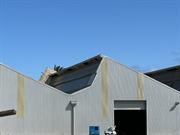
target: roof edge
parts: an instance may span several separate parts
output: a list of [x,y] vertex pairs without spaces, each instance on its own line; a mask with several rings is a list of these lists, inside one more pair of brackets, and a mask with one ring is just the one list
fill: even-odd
[[27,79],[31,80],[39,84],[47,87],[55,91],[60,92],[65,95],[68,96],[70,95],[68,94],[53,87],[51,87],[51,86],[44,83],[40,81],[34,79],[30,77],[23,74],[24,73],[19,72],[8,66],[4,64],[0,63],[0,67],[3,67],[11,71],[21,75]]
[[[137,71],[134,69],[122,64],[115,60],[110,57],[107,57],[108,59],[116,63],[116,64],[120,64],[119,65],[124,67],[138,74],[143,74],[144,76],[145,77],[152,81],[157,83],[166,88],[167,88],[173,92],[180,94],[180,91],[177,90],[161,82],[156,80],[156,79],[153,78],[148,76],[148,75],[145,74],[147,73],[144,73]],[[180,68],[180,65],[177,66]]]
[[[72,71],[72,70],[80,68],[84,66],[85,65],[90,64],[88,63],[93,63],[95,61],[100,61],[105,57],[107,56],[100,54],[98,55],[97,55],[93,57],[90,58],[78,63],[71,66],[67,67],[63,69],[62,69],[60,74],[62,74],[68,71]],[[57,72],[55,73],[50,75],[49,77],[52,76],[56,75],[59,73]]]
[[145,73],[147,75],[155,74],[160,72],[164,72],[174,70],[180,70],[180,65],[175,65],[175,66],[164,68],[152,71]]

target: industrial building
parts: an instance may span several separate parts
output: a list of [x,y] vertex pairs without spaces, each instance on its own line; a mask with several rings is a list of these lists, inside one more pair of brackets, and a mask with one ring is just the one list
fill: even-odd
[[146,75],[133,70],[132,69],[117,62],[108,57],[101,55],[99,55],[94,57],[73,66],[66,68],[58,68],[57,72],[51,72],[47,70],[46,74],[40,79],[43,81],[36,81],[28,77],[23,75],[4,65],[0,65],[0,135],[104,135],[104,132],[109,126],[116,125],[117,135],[180,135],[180,92]]

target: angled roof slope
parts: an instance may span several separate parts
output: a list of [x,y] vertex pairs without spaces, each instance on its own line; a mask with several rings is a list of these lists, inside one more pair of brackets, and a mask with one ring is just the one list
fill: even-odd
[[26,79],[30,80],[36,83],[45,87],[51,88],[50,89],[61,93],[65,95],[69,95],[68,94],[63,92],[64,91],[60,91],[55,88],[50,86],[50,85],[45,84],[40,81],[38,81],[34,79],[19,72],[14,69],[13,69],[10,67],[4,64],[0,63],[0,71],[1,73],[1,68],[4,68],[13,72],[22,76]]
[[[80,90],[82,90],[87,87],[91,86],[96,76],[98,68],[103,65],[100,64],[103,62],[103,59],[107,59],[110,61],[112,61],[127,69],[133,71],[131,72],[140,73],[130,68],[104,55],[98,55],[89,59],[67,68],[64,68],[61,72],[52,74],[47,80],[45,84],[39,81],[34,80],[31,78],[24,75],[23,76],[36,82],[55,90],[59,90],[63,93],[67,95],[75,93]],[[162,85],[166,87],[168,87],[172,90],[177,92],[176,90],[144,74],[147,78],[154,81],[160,85]],[[11,70],[19,74],[21,74],[20,73],[0,63],[0,66],[2,66]]]

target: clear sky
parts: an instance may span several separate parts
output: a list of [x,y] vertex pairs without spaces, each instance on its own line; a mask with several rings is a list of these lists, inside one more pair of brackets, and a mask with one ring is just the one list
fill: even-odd
[[66,67],[98,54],[104,54],[126,65],[142,71],[148,71],[180,64],[180,0],[0,0],[0,61],[16,70],[33,78],[38,79],[45,67],[52,67],[56,64]]

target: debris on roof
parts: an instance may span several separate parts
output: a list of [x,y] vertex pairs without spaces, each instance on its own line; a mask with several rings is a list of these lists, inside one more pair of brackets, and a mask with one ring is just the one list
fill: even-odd
[[46,82],[49,77],[50,76],[57,73],[57,71],[53,70],[55,69],[46,68],[44,72],[42,74],[39,80],[40,81],[44,83]]

